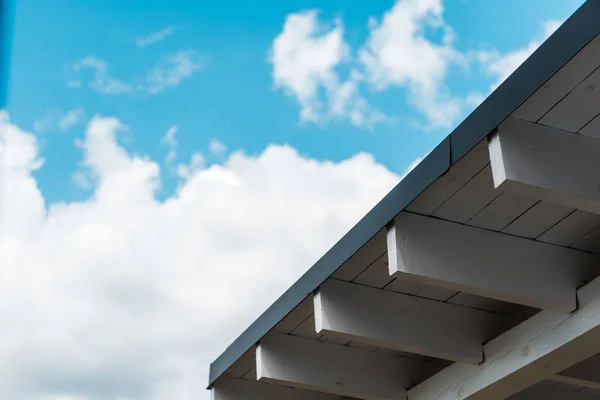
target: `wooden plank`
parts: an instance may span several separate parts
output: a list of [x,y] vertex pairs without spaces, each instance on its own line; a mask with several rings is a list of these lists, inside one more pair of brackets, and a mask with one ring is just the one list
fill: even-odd
[[347,398],[310,391],[246,380],[221,377],[216,381],[211,390],[211,396],[212,400],[279,400],[283,399],[290,400],[342,400]]
[[580,239],[581,239],[600,225],[600,215],[580,210],[576,210],[551,228],[538,237],[538,240],[545,242],[567,247],[572,245]]
[[582,393],[584,392],[570,390],[548,385],[536,385],[509,398],[509,400],[600,400],[600,395],[589,393]]
[[598,115],[578,132],[581,134],[590,137],[598,139],[600,139],[600,115]]
[[405,208],[408,211],[428,215],[432,213],[469,181],[483,168],[489,163],[485,140],[477,145],[443,175],[439,178]]
[[503,192],[489,204],[467,222],[468,225],[490,230],[499,231],[503,229],[537,203],[536,199],[518,194]]
[[318,339],[321,335],[316,332],[315,326],[315,322],[314,313],[310,313],[312,314],[307,318],[297,327],[289,334],[296,336],[313,339]]
[[552,380],[561,382],[600,390],[600,355],[597,354],[561,372],[552,378]]
[[502,190],[525,194],[532,197],[595,213],[600,213],[600,194],[598,177],[600,175],[600,141],[595,139],[508,117],[500,126],[497,132],[490,138],[489,150],[495,186]]
[[384,289],[399,293],[414,295],[423,289],[426,285],[407,279],[401,278],[396,278],[390,283],[384,287]]
[[540,120],[540,124],[575,133],[579,131],[600,113],[600,67],[591,74],[563,99],[544,116]]
[[235,378],[241,378],[249,372],[255,365],[255,348],[254,346],[238,359],[224,374]]
[[406,388],[412,384],[411,376],[416,366],[405,359],[388,354],[284,335],[272,335],[262,339],[257,348],[257,376],[260,381],[318,391],[326,393],[363,399],[406,399]]
[[484,297],[462,292],[461,292],[451,298],[448,303],[460,305],[467,307],[505,315],[515,315],[522,306],[515,304]]
[[416,296],[428,299],[440,301],[447,301],[457,294],[458,290],[450,288],[429,285],[425,285],[421,290],[416,293]]
[[337,279],[351,281],[355,278],[371,264],[386,252],[386,246],[385,229],[380,231],[372,238],[347,261],[331,276]]
[[387,254],[384,254],[352,281],[360,284],[378,288],[382,288],[391,282],[393,279],[388,272],[388,265]]
[[510,318],[455,305],[334,280],[328,280],[315,295],[315,309],[316,331],[322,334],[338,336],[348,340],[364,342],[374,346],[418,354],[453,361],[476,364],[482,361],[482,344],[506,329],[511,323]]
[[575,310],[575,291],[581,284],[597,276],[600,259],[596,256],[574,250],[432,218],[409,213],[401,212],[388,227],[388,249],[390,274],[423,283],[538,308],[569,312]]
[[598,36],[587,45],[567,63],[560,69],[520,106],[511,114],[515,117],[533,122],[537,122],[541,118],[556,104],[585,79],[600,65],[600,36]]
[[477,174],[474,178],[437,209],[433,212],[433,216],[451,221],[465,223],[482,210],[503,192],[496,190],[493,183],[491,167],[488,165]]
[[596,254],[600,254],[600,227],[595,229],[589,233],[572,245],[573,248],[589,252]]
[[600,277],[577,291],[579,309],[570,314],[544,310],[512,329],[504,333],[484,346],[484,362],[479,365],[453,364],[411,389],[407,395],[410,400],[435,400],[475,399],[498,400],[507,398],[584,360],[600,351]]
[[526,238],[534,239],[540,236],[544,232],[573,212],[574,209],[548,202],[540,201],[501,231],[505,233]]
[[313,295],[311,294],[299,304],[282,320],[273,328],[274,333],[275,332],[283,333],[287,334],[291,332],[295,329],[307,319],[313,312]]

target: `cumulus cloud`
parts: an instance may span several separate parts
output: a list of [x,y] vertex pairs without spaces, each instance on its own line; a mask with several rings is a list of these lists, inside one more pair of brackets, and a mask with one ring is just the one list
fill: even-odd
[[[369,22],[370,32],[366,45],[360,50],[360,60],[365,68],[369,82],[379,91],[394,86],[406,88],[409,102],[426,117],[427,125],[434,127],[448,127],[461,115],[462,109],[461,99],[451,95],[445,84],[449,67],[454,64],[465,64],[464,56],[453,47],[454,35],[452,28],[444,21],[442,0],[398,0],[392,8],[383,15],[381,21],[371,18]],[[442,37],[438,43],[427,36],[433,31],[441,32]]]
[[87,201],[66,201],[48,207],[32,173],[43,166],[35,136],[13,124],[2,113],[0,121],[0,148],[2,167],[0,191],[0,313],[7,322],[0,331],[0,391],[5,398],[38,400],[175,399],[209,398],[204,390],[209,363],[252,321],[400,179],[365,153],[336,163],[305,158],[289,146],[270,146],[257,156],[236,150],[221,164],[208,167],[199,163],[189,168],[175,193],[161,201],[154,196],[160,184],[160,166],[148,157],[130,154],[116,140],[126,127],[118,118],[92,117],[81,142],[82,164],[92,177],[92,194]]
[[[446,129],[451,127],[468,111],[479,104],[487,95],[484,90],[472,91],[463,96],[451,92],[447,85],[448,77],[453,69],[469,75],[472,65],[480,64],[487,75],[496,79],[490,90],[494,89],[511,73],[561,24],[557,20],[544,23],[544,34],[524,47],[504,54],[496,50],[476,51],[460,51],[455,46],[456,35],[452,27],[445,21],[443,0],[397,0],[392,7],[379,18],[370,18],[368,22],[368,34],[365,41],[354,54],[344,37],[344,25],[340,18],[328,25],[319,22],[317,10],[288,14],[282,32],[274,39],[268,60],[273,66],[272,74],[275,86],[282,89],[299,103],[301,121],[323,124],[333,119],[346,119],[356,126],[371,127],[376,123],[395,119],[375,110],[362,93],[362,87],[368,85],[375,94],[394,88],[402,89],[408,104],[423,117],[413,121],[425,129]],[[348,71],[344,80],[340,70]]]
[[139,48],[142,49],[146,47],[157,43],[165,39],[170,36],[174,33],[174,28],[169,26],[158,31],[150,33],[144,36],[139,36],[134,40]]
[[337,118],[348,118],[357,126],[371,126],[376,122],[385,119],[383,114],[373,111],[358,91],[358,83],[363,77],[354,70],[345,81],[341,79],[336,68],[351,61],[349,45],[343,39],[344,28],[341,20],[337,19],[329,26],[319,22],[316,10],[294,13],[287,16],[281,33],[274,40],[267,60],[273,67],[272,75],[275,85],[297,100],[300,106],[300,121],[322,123]]
[[60,110],[53,110],[49,111],[41,117],[34,121],[33,125],[33,129],[38,132],[41,133],[54,130],[67,131],[73,127],[81,123],[85,117],[85,111],[80,107],[71,110],[66,113]]
[[551,35],[555,32],[562,23],[562,21],[552,20],[542,23],[542,32],[538,37],[530,41],[526,46],[504,53],[495,50],[478,52],[476,55],[477,59],[483,67],[484,71],[496,79],[489,90],[494,90],[505,80]]

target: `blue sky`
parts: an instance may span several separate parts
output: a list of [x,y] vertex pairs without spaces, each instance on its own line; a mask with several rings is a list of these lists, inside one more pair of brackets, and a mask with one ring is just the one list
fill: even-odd
[[[417,157],[424,154],[443,138],[472,107],[466,107],[449,124],[433,129],[423,129],[409,120],[421,117],[406,101],[406,88],[391,86],[378,93],[367,85],[360,87],[365,98],[395,120],[368,128],[355,126],[345,118],[321,124],[300,121],[298,103],[273,83],[273,66],[266,61],[274,39],[281,31],[288,14],[313,9],[319,9],[318,19],[326,31],[337,17],[343,22],[345,40],[355,55],[369,36],[368,17],[379,18],[393,6],[393,2],[374,2],[308,1],[233,3],[182,1],[148,1],[141,7],[136,3],[113,1],[65,1],[47,2],[21,1],[16,6],[8,111],[12,120],[22,127],[32,129],[35,121],[49,114],[80,109],[84,120],[96,114],[116,116],[129,126],[132,134],[124,144],[133,151],[161,160],[167,151],[159,142],[170,126],[177,125],[178,161],[188,161],[195,150],[207,153],[208,142],[214,137],[231,149],[244,149],[250,153],[259,153],[270,143],[289,143],[302,153],[318,159],[340,160],[362,151],[371,153],[391,170],[400,173]],[[530,41],[542,36],[542,24],[547,21],[563,20],[575,10],[581,1],[479,1],[450,0],[445,3],[444,21],[454,30],[454,46],[458,51],[491,50],[507,53],[527,46]],[[181,51],[193,51],[200,67],[176,85],[154,94],[137,91],[115,94],[100,93],[86,86],[75,89],[66,86],[75,77],[72,66],[89,55],[105,61],[110,76],[131,83],[166,57]],[[43,139],[44,168],[37,172],[40,186],[49,202],[84,198],[91,193],[71,180],[80,156],[73,139],[83,136],[84,124],[76,124],[65,133],[49,127],[38,135]],[[461,96],[476,90],[485,92],[497,77],[483,73],[476,65],[467,74],[462,67],[451,66],[444,82],[452,93]],[[143,38],[162,31],[170,34],[140,49],[135,38]],[[174,189],[173,179],[164,173],[162,195],[166,195]],[[440,31],[429,34],[432,41],[439,41]],[[207,162],[221,162],[223,157],[207,157]],[[94,73],[89,69],[82,75]]]
[[36,400],[116,400],[209,399],[206,387],[209,363],[390,190],[433,147],[545,40],[579,6],[581,0],[452,0],[232,2],[164,1],[22,1],[15,8],[8,106],[0,114],[0,315],[8,322],[0,332],[0,391],[2,398]]

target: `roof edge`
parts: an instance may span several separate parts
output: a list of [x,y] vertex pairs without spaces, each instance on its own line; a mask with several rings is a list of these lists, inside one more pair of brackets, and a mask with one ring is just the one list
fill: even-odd
[[600,0],[587,0],[577,11],[492,93],[412,171],[394,188],[297,281],[236,339],[210,366],[209,387],[238,359],[254,345],[280,321],[321,284],[432,183],[482,140],[600,32]]

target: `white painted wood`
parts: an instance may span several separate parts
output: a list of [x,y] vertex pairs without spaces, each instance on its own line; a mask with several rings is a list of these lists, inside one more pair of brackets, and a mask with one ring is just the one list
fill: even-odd
[[308,317],[297,326],[290,334],[296,336],[313,339],[318,339],[321,335],[316,332],[315,327],[315,322],[314,313],[311,313]]
[[469,181],[483,168],[489,163],[489,158],[487,154],[485,139],[477,145],[471,150],[442,176],[434,182],[404,209],[413,212],[428,215],[432,213]]
[[317,332],[328,335],[334,335],[353,341],[361,341],[374,346],[414,353],[437,358],[460,362],[477,364],[482,361],[482,344],[496,334],[505,330],[511,322],[509,318],[452,304],[435,301],[335,280],[328,280],[320,288],[314,297],[316,328]]
[[503,190],[525,194],[537,198],[595,213],[600,213],[600,141],[595,139],[508,117],[500,126],[490,140],[489,149],[495,187]]
[[591,121],[579,131],[580,134],[598,139],[600,139],[600,115],[598,115]]
[[372,264],[353,280],[355,282],[360,284],[378,288],[383,288],[394,279],[390,276],[388,272],[388,265],[387,254],[384,254]]
[[573,248],[589,252],[596,254],[600,254],[600,227],[595,229],[589,233],[572,245]]
[[496,190],[493,184],[491,167],[488,165],[483,169],[448,200],[432,213],[433,216],[444,219],[457,222],[465,223],[482,210],[503,192],[500,190]]
[[595,355],[561,372],[557,375],[551,378],[552,380],[579,386],[591,388],[600,390],[600,355]]
[[457,294],[458,290],[453,289],[449,288],[429,285],[425,285],[422,289],[418,291],[415,295],[422,298],[440,301],[444,302],[447,301]]
[[287,334],[291,332],[295,329],[310,316],[313,312],[313,295],[311,294],[301,302],[285,317],[273,328],[274,333],[275,332],[283,333]]
[[[400,293],[414,295],[423,289],[426,285],[406,279],[399,277],[401,278],[395,278],[394,280],[384,287],[384,289]],[[389,275],[389,269],[388,272]]]
[[582,387],[598,390],[600,390],[600,382],[590,381],[579,378],[561,375],[555,375],[549,379],[553,381],[558,382],[565,384],[576,386],[580,388],[584,388]]
[[493,340],[483,347],[485,361],[479,365],[453,364],[411,389],[408,394],[409,400],[437,400],[474,399],[498,400],[507,398],[584,360],[600,351],[600,277],[578,290],[577,294],[579,309],[570,314],[544,310]]
[[527,196],[513,193],[503,192],[489,204],[467,222],[468,225],[496,231],[500,231],[506,227],[517,218],[537,203],[537,200]]
[[456,304],[475,309],[484,310],[490,312],[507,315],[515,315],[522,306],[515,304],[480,296],[462,292],[461,292],[451,298],[448,302],[452,304]]
[[529,121],[536,122],[580,83],[590,75],[600,64],[600,36],[597,36],[557,72],[520,106],[513,112],[513,116]]
[[574,209],[548,202],[540,201],[501,231],[505,233],[526,238],[534,239],[572,213]]
[[538,308],[569,312],[575,309],[575,291],[581,284],[598,275],[599,256],[543,243],[414,214],[401,212],[388,227],[388,253],[390,274],[423,283]]
[[538,237],[538,240],[545,242],[567,247],[572,245],[599,226],[600,226],[600,215],[580,210],[576,210],[551,228]]
[[600,67],[592,73],[543,117],[539,120],[541,124],[571,132],[578,132],[600,113]]
[[241,378],[249,372],[255,365],[255,347],[253,347],[241,356],[225,373],[225,375],[234,377],[235,378]]
[[336,396],[310,391],[263,383],[254,381],[221,377],[216,381],[211,390],[211,394],[212,400],[314,400],[338,400],[347,399],[344,397]]
[[520,393],[509,398],[509,400],[600,400],[600,396],[596,394],[586,393],[560,388],[556,386],[542,385],[537,385],[527,389]]
[[412,384],[410,375],[414,373],[415,365],[411,365],[408,360],[388,354],[318,341],[283,335],[272,335],[262,339],[257,348],[257,377],[261,381],[362,399],[406,399],[406,388]]
[[351,281],[355,278],[371,264],[386,252],[386,238],[385,229],[382,229],[372,238],[335,272],[332,276],[336,279]]

